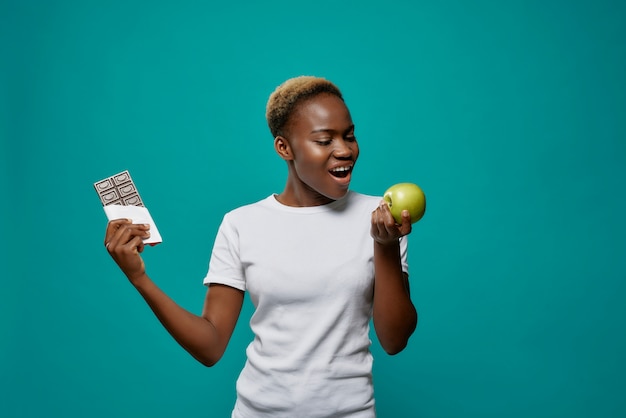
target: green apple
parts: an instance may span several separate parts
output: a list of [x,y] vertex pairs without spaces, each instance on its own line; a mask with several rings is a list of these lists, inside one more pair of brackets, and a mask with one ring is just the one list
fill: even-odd
[[415,184],[411,183],[399,183],[390,187],[383,195],[383,200],[387,202],[392,215],[399,225],[402,221],[402,210],[408,210],[411,217],[411,224],[419,221],[424,215],[426,207],[426,200],[425,195],[421,188]]

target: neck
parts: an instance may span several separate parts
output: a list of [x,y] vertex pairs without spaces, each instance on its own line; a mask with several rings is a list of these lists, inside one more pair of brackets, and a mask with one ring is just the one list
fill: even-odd
[[334,200],[317,192],[301,181],[293,176],[289,175],[283,192],[277,195],[277,200],[284,205],[296,207],[308,207],[324,205],[333,202]]
[[[293,190],[287,185],[282,193],[278,194],[276,197],[281,204],[294,207],[310,207],[328,204],[334,201],[334,200],[313,191],[304,193],[301,191]],[[309,193],[315,193],[314,197]]]

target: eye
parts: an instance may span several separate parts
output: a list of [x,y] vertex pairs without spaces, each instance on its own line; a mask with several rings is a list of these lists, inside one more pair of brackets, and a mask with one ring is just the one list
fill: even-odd
[[318,145],[325,146],[326,146],[330,145],[332,140],[330,139],[320,139],[315,141]]
[[355,129],[354,125],[353,127],[352,125],[350,128],[344,131],[343,137],[344,141],[351,142],[356,142]]

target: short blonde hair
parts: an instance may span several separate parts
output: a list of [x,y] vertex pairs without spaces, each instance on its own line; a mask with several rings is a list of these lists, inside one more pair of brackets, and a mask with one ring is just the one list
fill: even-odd
[[298,104],[310,98],[322,93],[326,93],[334,95],[343,100],[342,94],[337,86],[331,82],[323,78],[308,76],[300,76],[287,80],[277,87],[270,96],[266,108],[266,117],[269,128],[273,136],[275,137],[284,135],[284,130]]

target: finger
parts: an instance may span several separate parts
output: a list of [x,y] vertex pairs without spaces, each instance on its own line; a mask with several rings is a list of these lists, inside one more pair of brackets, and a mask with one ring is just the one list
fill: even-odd
[[395,234],[395,222],[390,214],[386,214],[385,210],[389,211],[385,204],[383,204],[375,210],[374,218],[373,231],[375,235],[379,238],[383,240],[388,240],[391,235]]
[[384,231],[384,229],[380,207],[377,207],[372,213],[372,227],[376,234],[379,235]]
[[137,249],[138,253],[142,253],[145,247],[145,245],[143,241],[144,240],[141,240],[139,246],[138,244]]
[[379,206],[380,213],[386,229],[389,230],[395,230],[396,228],[396,222],[387,203],[383,201]]
[[147,224],[131,224],[126,230],[123,234],[123,238],[124,238],[122,242],[128,242],[133,239],[138,238],[141,242],[143,239],[147,239],[150,235],[149,228],[151,227]]
[[107,228],[105,234],[104,244],[108,249],[108,245],[115,233],[122,225],[131,223],[131,219],[116,219],[111,221],[107,224]]
[[403,236],[409,234],[412,230],[411,216],[408,210],[403,210],[402,213],[402,223],[400,227],[400,230]]
[[150,228],[148,224],[142,224],[122,223],[114,233],[110,240],[109,239],[107,248],[109,252],[113,251],[116,247],[125,245],[135,237],[139,237],[140,239],[144,239],[150,237],[149,228]]
[[378,219],[378,209],[375,209],[371,214],[371,226],[370,231],[371,235],[375,238],[380,236],[380,233]]
[[136,255],[143,251],[144,246],[142,237],[138,236],[133,236],[127,243],[121,246],[121,248],[124,252],[134,254]]

